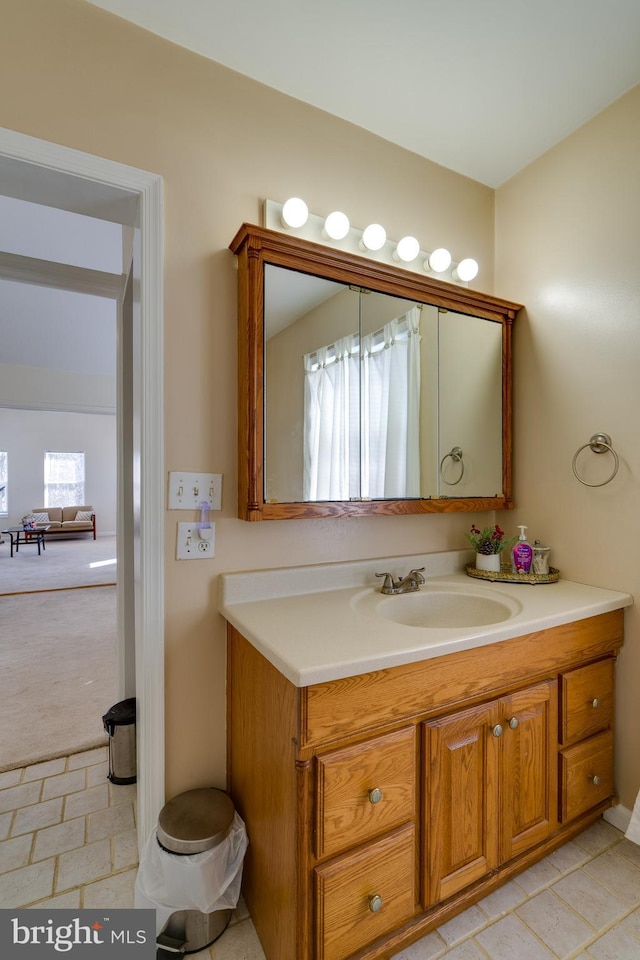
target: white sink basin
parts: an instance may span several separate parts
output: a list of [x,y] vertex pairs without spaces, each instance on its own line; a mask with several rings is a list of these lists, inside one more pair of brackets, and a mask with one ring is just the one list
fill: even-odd
[[437,587],[427,585],[418,592],[392,596],[381,596],[371,611],[386,619],[403,625],[424,628],[447,628],[483,626],[508,620],[521,611],[521,603],[502,594],[498,596],[488,596],[482,593],[451,587]]

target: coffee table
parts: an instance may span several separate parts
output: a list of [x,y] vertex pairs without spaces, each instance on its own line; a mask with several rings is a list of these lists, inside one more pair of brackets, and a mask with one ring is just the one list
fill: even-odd
[[45,550],[45,532],[51,527],[48,525],[36,528],[26,529],[20,526],[9,527],[1,532],[4,534],[8,534],[10,538],[10,555],[13,559],[14,551],[18,554],[20,545],[28,545],[36,542],[38,549],[38,555],[41,555],[41,550]]

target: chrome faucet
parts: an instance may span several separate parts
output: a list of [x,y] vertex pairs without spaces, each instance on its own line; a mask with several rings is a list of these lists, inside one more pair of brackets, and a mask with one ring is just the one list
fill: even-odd
[[375,573],[376,577],[384,577],[384,582],[381,589],[381,593],[389,595],[395,595],[418,591],[421,585],[425,583],[425,579],[423,575],[424,567],[417,569],[411,570],[405,577],[395,580],[390,573]]

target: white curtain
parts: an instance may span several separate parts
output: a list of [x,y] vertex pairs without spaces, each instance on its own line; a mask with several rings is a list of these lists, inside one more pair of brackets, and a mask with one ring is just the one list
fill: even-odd
[[420,476],[419,457],[420,340],[419,328],[420,311],[416,306],[403,316],[388,323],[380,330],[359,340],[354,334],[305,357],[304,500],[343,500],[351,498],[376,498],[419,497]]
[[304,461],[303,500],[344,500],[359,496],[359,411],[360,407],[359,360],[359,343],[357,335],[351,335],[304,357],[305,374],[304,421]]

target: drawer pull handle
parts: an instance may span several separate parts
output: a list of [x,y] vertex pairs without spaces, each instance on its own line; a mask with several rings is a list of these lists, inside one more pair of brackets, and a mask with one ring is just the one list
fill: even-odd
[[508,719],[508,726],[513,730],[517,729],[519,726],[519,722],[518,718],[514,716]]
[[369,910],[374,913],[379,912],[383,905],[383,901],[381,896],[377,895],[374,895],[369,898]]
[[592,782],[594,786],[598,786],[600,784],[601,780],[600,776],[596,774],[596,775],[589,776],[589,778]]
[[370,790],[368,794],[368,798],[370,803],[374,805],[380,802],[383,797],[383,793],[381,789],[376,787]]
[[595,709],[599,708],[601,704],[600,700],[598,698],[594,698],[592,701],[591,706]]
[[492,729],[492,733],[494,737],[498,738],[503,735],[502,734],[503,732],[503,728],[500,724],[496,724]]

